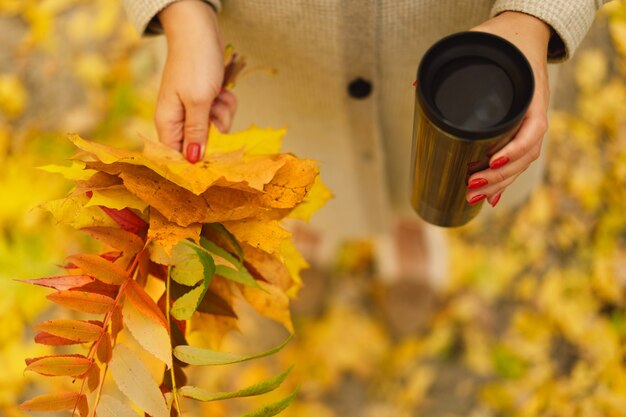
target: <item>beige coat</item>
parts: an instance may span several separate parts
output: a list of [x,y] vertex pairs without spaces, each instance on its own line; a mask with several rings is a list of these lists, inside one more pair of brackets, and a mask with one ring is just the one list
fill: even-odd
[[[364,236],[384,229],[394,214],[410,211],[408,202],[409,172],[414,99],[413,83],[421,55],[434,42],[447,34],[468,29],[503,11],[509,10],[520,11],[536,16],[551,25],[555,33],[550,45],[551,61],[565,60],[572,54],[586,33],[602,0],[343,0],[223,0],[206,0],[219,10],[220,26],[225,40],[248,59],[250,65],[272,66],[279,71],[274,77],[260,72],[243,79],[236,89],[240,104],[235,128],[243,128],[252,123],[265,127],[289,127],[284,147],[300,156],[320,160],[323,178],[337,197],[316,216],[315,223],[331,239],[343,236]],[[157,32],[159,27],[153,16],[173,0],[124,0],[130,17],[140,32]],[[539,172],[536,168],[516,181],[518,190],[508,189],[503,200],[515,201],[528,194],[528,184],[535,183]],[[371,84],[371,94],[358,99],[350,95],[348,85],[360,78]]]

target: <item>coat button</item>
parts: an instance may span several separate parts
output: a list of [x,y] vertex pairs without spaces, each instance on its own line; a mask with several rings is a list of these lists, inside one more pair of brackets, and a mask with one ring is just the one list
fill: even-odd
[[372,84],[368,81],[360,77],[355,79],[348,84],[348,92],[350,96],[356,99],[363,99],[367,97],[371,94],[372,88]]

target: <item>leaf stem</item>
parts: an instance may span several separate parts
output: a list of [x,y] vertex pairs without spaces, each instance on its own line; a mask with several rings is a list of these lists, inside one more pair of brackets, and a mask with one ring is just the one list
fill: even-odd
[[[175,377],[174,367],[174,363],[172,363],[172,367],[170,369],[171,380],[172,386],[172,392],[174,399],[174,403],[178,416],[182,417],[182,413],[177,393],[177,389]],[[165,305],[166,315],[166,319],[167,325],[171,327],[170,311],[170,287],[171,265],[168,270],[166,281],[166,301]],[[170,331],[171,334],[171,328]]]

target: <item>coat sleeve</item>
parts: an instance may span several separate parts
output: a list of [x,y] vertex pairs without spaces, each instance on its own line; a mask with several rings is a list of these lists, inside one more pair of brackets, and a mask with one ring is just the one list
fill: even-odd
[[[158,13],[170,4],[179,0],[123,0],[124,7],[129,18],[139,33],[145,35],[157,34],[162,33],[162,28],[157,16]],[[218,13],[221,8],[220,0],[200,0],[210,4]]]
[[514,11],[526,13],[542,20],[552,27],[553,33],[549,43],[548,59],[552,62],[565,61],[571,57],[591,26],[597,10],[610,0],[496,0],[491,12],[492,17],[506,11]]

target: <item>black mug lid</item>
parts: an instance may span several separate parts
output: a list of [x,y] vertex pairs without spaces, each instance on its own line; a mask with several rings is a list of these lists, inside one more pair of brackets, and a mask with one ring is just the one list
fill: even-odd
[[[517,126],[523,117],[532,99],[534,88],[534,78],[530,64],[520,50],[510,42],[498,36],[483,32],[460,32],[448,36],[435,43],[424,55],[418,68],[417,79],[417,96],[424,112],[431,122],[444,131],[461,138],[476,140],[492,138],[512,130]],[[467,109],[462,106],[472,106],[477,103],[483,103],[482,107]]]

